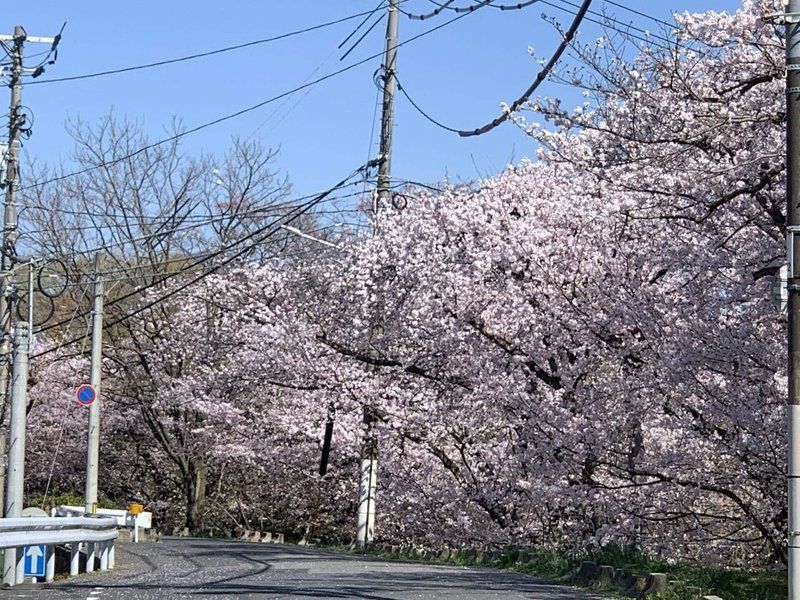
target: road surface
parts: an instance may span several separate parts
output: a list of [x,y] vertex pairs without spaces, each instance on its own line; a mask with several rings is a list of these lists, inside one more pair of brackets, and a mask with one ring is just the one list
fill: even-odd
[[281,599],[290,600],[328,599],[399,600],[590,600],[599,596],[515,573],[475,567],[466,567],[374,558],[292,546],[186,538],[166,538],[161,543],[117,544],[117,566],[116,570],[82,575],[48,584],[25,584],[0,592],[0,599],[63,600],[173,600]]

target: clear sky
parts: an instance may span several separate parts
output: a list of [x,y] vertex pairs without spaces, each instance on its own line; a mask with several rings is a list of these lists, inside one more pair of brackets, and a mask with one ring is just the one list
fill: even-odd
[[[71,144],[63,125],[69,117],[93,121],[112,110],[118,116],[140,121],[153,140],[163,136],[172,116],[179,116],[190,128],[263,101],[382,51],[384,43],[385,19],[342,62],[337,47],[355,28],[361,18],[303,35],[201,59],[145,70],[77,81],[25,86],[22,102],[35,113],[33,136],[23,147],[28,159],[68,162]],[[96,72],[182,56],[282,34],[377,8],[378,0],[174,0],[122,2],[103,0],[28,0],[3,6],[3,33],[12,33],[14,24],[22,24],[30,36],[52,36],[67,22],[56,65],[50,66],[40,80]],[[514,12],[484,8],[398,49],[398,79],[418,103],[439,120],[458,128],[474,128],[497,116],[501,101],[512,102],[531,82],[539,67],[527,51],[531,47],[539,58],[547,58],[557,45],[558,34],[541,16],[553,17],[566,27],[579,0],[547,0]],[[233,136],[260,136],[266,145],[281,148],[277,166],[289,176],[298,195],[325,189],[377,153],[377,127],[372,125],[378,93],[372,78],[381,61],[376,59],[275,103],[185,138],[183,148],[190,152],[225,150]],[[507,164],[535,152],[530,140],[509,123],[479,138],[464,139],[431,125],[400,96],[397,101],[393,175],[398,178],[429,182],[470,180],[499,172]],[[669,21],[671,12],[738,9],[739,0],[618,0],[621,4]],[[599,0],[591,8],[656,33],[660,25]],[[423,22],[400,19],[401,42],[454,18],[447,12]],[[539,88],[543,94],[563,97],[567,103],[578,102],[573,89],[548,83]],[[404,0],[402,9],[420,14],[436,7],[430,0]],[[586,40],[599,36],[599,28],[589,21],[580,29]],[[25,52],[32,55],[46,48],[30,43]],[[453,6],[466,6],[469,0],[458,0]]]

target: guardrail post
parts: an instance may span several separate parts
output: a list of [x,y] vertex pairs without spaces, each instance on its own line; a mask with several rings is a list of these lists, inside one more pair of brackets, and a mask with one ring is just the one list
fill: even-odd
[[103,571],[108,569],[108,542],[102,542],[99,544],[100,548],[100,570]]
[[3,584],[7,586],[12,586],[16,584],[16,556],[17,552],[16,548],[7,548],[4,550],[3,571]]
[[80,545],[80,542],[74,542],[70,544],[71,559],[70,557],[70,575],[74,576],[79,574]]
[[87,558],[86,561],[86,573],[90,573],[94,571],[95,566],[96,550],[96,544],[93,542],[88,542],[86,545],[87,552],[86,553]]
[[16,550],[16,584],[20,584],[24,583],[25,550],[25,547],[18,547]]
[[[87,572],[94,571],[96,562],[100,570],[107,570],[114,567],[114,540],[117,536],[117,520],[110,517],[91,518],[79,517],[43,517],[39,518],[8,518],[0,519],[0,549],[5,550],[5,556],[3,564],[3,584],[10,587],[25,582],[26,549],[31,548],[31,556],[36,556],[39,569],[44,567],[42,580],[53,581],[55,573],[55,545],[66,544],[70,551],[70,576],[78,575],[80,571],[81,549],[85,548],[87,556]],[[44,557],[39,551],[39,546],[44,546]]]
[[53,545],[47,545],[46,548],[46,561],[45,582],[50,582],[54,581],[55,569],[56,547]]

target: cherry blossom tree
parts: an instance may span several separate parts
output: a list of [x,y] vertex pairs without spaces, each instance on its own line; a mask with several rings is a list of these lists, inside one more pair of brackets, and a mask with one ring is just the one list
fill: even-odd
[[[607,38],[574,49],[581,66],[560,75],[586,90],[586,104],[570,111],[554,100],[536,99],[515,120],[540,148],[537,156],[486,180],[433,193],[405,191],[405,208],[387,209],[373,230],[309,257],[254,260],[210,277],[151,309],[116,346],[107,388],[116,400],[110,435],[136,450],[117,453],[113,472],[131,472],[165,519],[197,529],[209,523],[229,527],[267,522],[300,533],[311,523],[327,535],[347,540],[355,521],[358,462],[365,439],[372,436],[379,448],[378,538],[427,546],[518,543],[580,552],[610,543],[635,545],[645,551],[710,563],[757,564],[785,561],[784,321],[768,297],[773,275],[783,260],[784,119],[780,40],[760,16],[772,3],[747,1],[737,13],[680,14],[669,46],[642,46],[632,55]],[[316,472],[327,421],[335,422],[330,470],[323,478]]]

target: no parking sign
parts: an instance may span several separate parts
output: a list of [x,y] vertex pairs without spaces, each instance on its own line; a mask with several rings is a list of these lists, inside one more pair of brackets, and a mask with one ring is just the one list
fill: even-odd
[[95,401],[96,397],[96,393],[95,389],[92,385],[88,384],[83,384],[77,388],[76,393],[76,399],[81,405],[85,406],[89,406]]

